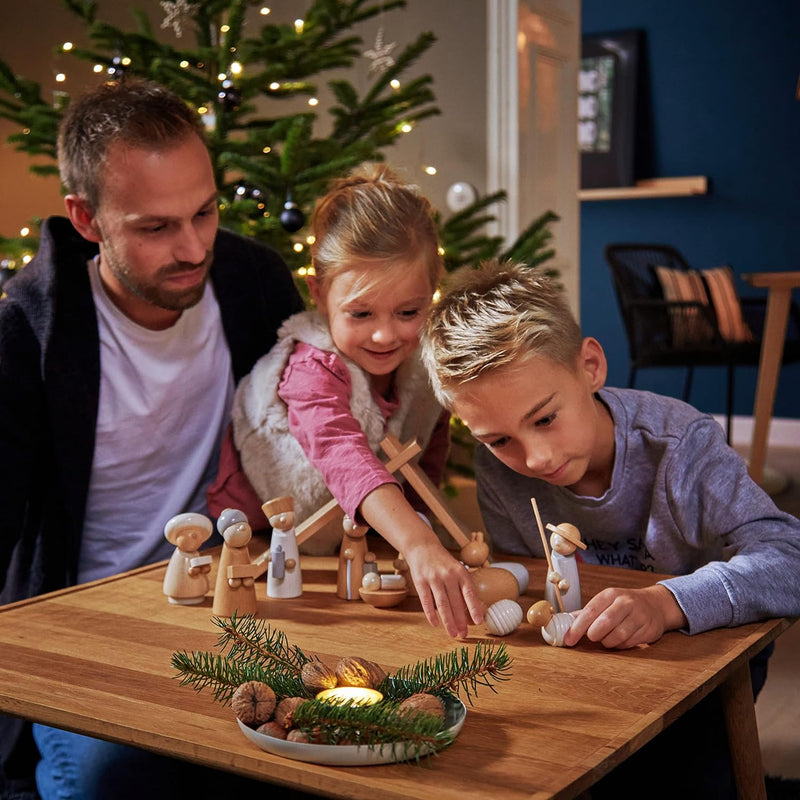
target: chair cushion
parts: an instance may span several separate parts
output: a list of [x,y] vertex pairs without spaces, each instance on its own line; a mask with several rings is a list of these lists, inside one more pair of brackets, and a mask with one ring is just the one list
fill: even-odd
[[[676,269],[659,266],[655,268],[665,301],[696,302],[706,306],[711,302],[721,337],[730,342],[753,342],[752,333],[743,318],[741,306],[735,286],[733,272],[730,267],[725,266],[701,271]],[[713,329],[699,308],[671,308],[673,343],[677,347],[687,347],[712,341],[714,337]]]
[[702,275],[707,287],[716,316],[719,330],[724,340],[736,342],[749,342],[753,340],[753,335],[743,318],[741,305],[736,291],[732,269],[726,265],[718,268],[703,270]]
[[[695,302],[707,307],[709,300],[700,272],[692,270],[673,269],[656,265],[655,270],[664,298],[668,302]],[[700,343],[713,341],[713,329],[700,308],[686,307],[677,307],[670,310],[673,346],[680,348],[690,347]]]

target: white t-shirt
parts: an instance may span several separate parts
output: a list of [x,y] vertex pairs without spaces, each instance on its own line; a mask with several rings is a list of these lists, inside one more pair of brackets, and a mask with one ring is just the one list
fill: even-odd
[[110,300],[101,284],[95,259],[88,264],[97,314],[100,339],[101,380],[94,457],[78,569],[78,582],[92,580],[169,557],[174,548],[163,536],[164,524],[176,514],[188,511],[207,513],[205,493],[217,471],[221,438],[229,419],[233,393],[233,382],[230,355],[223,331],[219,307],[209,282],[199,304],[183,312],[173,327],[158,331],[148,330],[129,319]]

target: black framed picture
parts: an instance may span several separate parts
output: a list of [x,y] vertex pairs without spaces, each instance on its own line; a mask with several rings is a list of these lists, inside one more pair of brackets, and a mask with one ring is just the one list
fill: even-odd
[[581,159],[581,188],[595,188],[633,185],[635,181],[634,167],[640,54],[644,33],[640,30],[630,30],[604,34],[591,34],[583,37],[578,90],[578,143]]

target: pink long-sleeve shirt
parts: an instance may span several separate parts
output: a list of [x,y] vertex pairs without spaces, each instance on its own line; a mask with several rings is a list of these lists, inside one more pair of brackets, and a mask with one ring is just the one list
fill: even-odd
[[[290,357],[277,392],[286,405],[291,433],[297,438],[310,461],[321,473],[331,493],[351,518],[360,519],[357,511],[366,496],[382,484],[399,482],[386,469],[377,455],[373,453],[359,423],[350,412],[351,380],[349,372],[337,354],[299,342]],[[208,494],[209,511],[217,517],[226,506],[244,510],[255,530],[269,526],[261,509],[261,501],[245,476],[229,429],[222,446],[219,473]],[[436,486],[442,482],[449,446],[449,413],[443,411],[419,460],[419,466]],[[389,420],[400,404],[394,390],[388,399],[375,394],[375,400],[385,420]],[[424,513],[428,508],[410,487],[405,487],[406,496],[414,508]]]
[[[329,490],[349,517],[359,519],[358,510],[365,497],[384,483],[399,483],[372,450],[359,422],[353,416],[350,409],[351,383],[350,373],[337,354],[319,349],[304,343],[298,343],[289,359],[277,392],[287,406],[290,431],[300,443],[309,460],[321,473]],[[432,434],[430,442],[420,458],[419,465],[435,485],[439,485],[443,476],[449,444],[449,414],[443,411]],[[384,419],[388,421],[400,405],[395,388],[388,398],[372,393]],[[419,499],[408,490],[410,502],[419,510],[426,510]]]

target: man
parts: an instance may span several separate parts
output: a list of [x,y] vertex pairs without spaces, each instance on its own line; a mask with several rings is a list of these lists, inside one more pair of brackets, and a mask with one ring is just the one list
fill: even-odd
[[[218,228],[217,189],[200,119],[181,99],[157,85],[139,80],[103,86],[70,104],[60,127],[58,153],[68,218],[50,218],[44,223],[38,255],[6,288],[0,308],[0,602],[6,603],[167,558],[172,548],[163,535],[164,522],[179,512],[206,510],[205,493],[217,469],[220,438],[227,425],[234,385],[273,344],[281,321],[303,307],[285,263],[274,251]],[[0,796],[13,797],[15,775],[26,775],[35,756],[21,721],[0,718]],[[72,747],[58,737],[71,735],[39,726],[40,750]],[[92,740],[85,740],[78,764],[92,762]],[[41,784],[44,758],[38,772],[42,797],[59,788]]]

